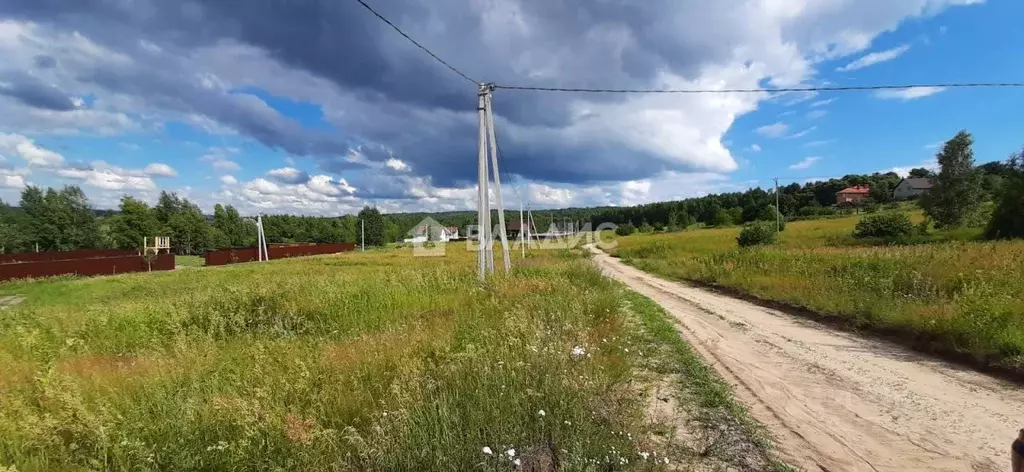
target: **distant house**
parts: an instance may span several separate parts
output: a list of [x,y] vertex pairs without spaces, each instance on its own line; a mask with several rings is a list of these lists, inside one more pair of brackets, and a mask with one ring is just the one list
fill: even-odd
[[459,228],[455,226],[443,226],[434,219],[427,217],[410,230],[407,234],[412,237],[404,239],[404,243],[411,243],[415,244],[424,243],[429,241],[440,242],[447,242],[453,240],[459,239]]
[[843,189],[836,193],[837,206],[843,206],[856,205],[868,198],[870,188],[866,185],[857,185]]
[[442,241],[448,241],[460,239],[459,230],[458,226],[448,226],[442,228],[440,237]]
[[934,180],[926,178],[904,178],[893,191],[893,195],[896,200],[903,200],[918,197],[930,190],[934,185]]

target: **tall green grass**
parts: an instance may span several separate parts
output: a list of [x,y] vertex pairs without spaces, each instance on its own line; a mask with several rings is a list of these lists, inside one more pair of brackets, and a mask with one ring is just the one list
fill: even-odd
[[[680,457],[670,448],[648,441],[638,374],[644,360],[633,347],[636,321],[622,301],[624,289],[602,277],[580,252],[542,251],[517,264],[513,276],[498,275],[482,285],[476,280],[474,255],[454,250],[445,258],[413,258],[406,250],[372,252],[90,279],[65,278],[0,284],[0,294],[24,295],[25,303],[0,313],[0,466],[16,466],[18,470],[509,470],[556,463],[564,470],[660,470],[664,459]],[[659,453],[657,464],[639,454]]]
[[859,218],[791,222],[781,236],[778,246],[743,250],[735,247],[735,230],[706,230],[647,237],[631,237],[620,240],[615,254],[637,267],[656,274],[737,289],[761,298],[784,302],[816,311],[846,317],[856,326],[921,334],[933,347],[970,354],[986,362],[1017,368],[1024,367],[1024,242],[982,242],[957,240],[971,237],[973,230],[933,235],[939,243],[899,246],[862,247],[844,243]]

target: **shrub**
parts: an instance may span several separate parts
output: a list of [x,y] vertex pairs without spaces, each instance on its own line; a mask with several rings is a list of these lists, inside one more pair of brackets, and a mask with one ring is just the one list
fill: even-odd
[[898,238],[908,236],[914,233],[914,227],[909,218],[905,213],[889,213],[875,214],[866,216],[858,222],[852,235],[856,238]]
[[746,247],[769,244],[774,244],[777,239],[777,233],[774,223],[760,222],[755,222],[745,226],[738,237],[737,241],[740,247]]
[[1010,174],[1006,178],[996,207],[993,212],[986,229],[985,236],[990,239],[1024,238],[1024,148],[1021,152],[1012,156],[1007,166],[1010,170]]
[[638,229],[639,232],[643,234],[648,234],[654,232],[654,227],[649,224],[645,221]]
[[636,232],[636,228],[632,224],[627,222],[621,225],[618,225],[615,231],[618,236],[628,236]]

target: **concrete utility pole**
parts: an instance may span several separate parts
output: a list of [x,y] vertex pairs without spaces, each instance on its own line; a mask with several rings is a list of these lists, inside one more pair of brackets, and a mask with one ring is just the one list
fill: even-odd
[[774,177],[776,203],[775,208],[776,212],[777,228],[777,233],[781,232],[780,215],[781,213],[779,207],[778,177]]
[[521,246],[522,258],[525,258],[525,234],[524,232],[525,230],[523,218],[523,203],[521,198],[520,200],[519,222],[520,224],[519,233],[519,237]]
[[[494,272],[494,257],[493,253],[494,229],[491,225],[490,191],[490,180],[491,172],[488,166],[493,166],[495,203],[499,222],[498,228],[502,245],[506,272],[510,272],[511,266],[506,230],[504,208],[501,192],[500,173],[498,165],[497,145],[491,106],[491,98],[494,87],[493,83],[479,84],[478,95],[478,119],[479,131],[478,154],[478,275],[482,281],[488,272]],[[488,150],[492,154],[488,163]]]
[[502,190],[498,163],[497,146],[492,109],[492,96],[489,92],[485,99],[486,114],[490,144],[491,158],[491,162],[493,169],[495,188],[494,187],[495,198],[498,208],[498,214],[500,237],[502,244],[504,265],[506,273],[511,271],[510,257],[505,220],[505,214],[501,190]]
[[486,260],[487,256],[486,242],[488,233],[489,205],[487,193],[487,161],[486,156],[487,150],[486,115],[486,96],[489,92],[489,88],[481,84],[478,93],[478,108],[479,134],[478,157],[478,230],[477,234],[478,240],[478,276],[482,281],[485,277],[487,266]]

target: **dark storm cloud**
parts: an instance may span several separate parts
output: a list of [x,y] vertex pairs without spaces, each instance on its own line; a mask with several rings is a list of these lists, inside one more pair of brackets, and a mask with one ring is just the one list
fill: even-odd
[[35,77],[20,71],[6,71],[0,73],[0,94],[13,98],[30,107],[56,111],[69,111],[77,108],[68,94],[53,86],[45,83]]
[[[408,114],[410,110],[464,112],[475,109],[475,87],[439,65],[350,0],[207,0],[172,2],[156,0],[125,2],[105,0],[6,0],[0,7],[0,15],[28,19],[69,31],[80,31],[99,44],[135,58],[131,64],[108,65],[80,72],[79,80],[119,93],[135,96],[152,107],[209,117],[269,146],[294,154],[315,156],[323,169],[338,172],[357,167],[346,157],[353,143],[378,143],[437,185],[456,185],[476,181],[476,120],[436,122]],[[567,2],[540,0],[523,2],[521,15],[530,21],[529,34],[518,34],[507,17],[487,26],[464,0],[374,2],[380,11],[472,77],[504,83],[568,87],[647,87],[660,69],[690,76],[734,45],[707,40],[681,43],[678,23],[667,13],[714,16],[718,9],[701,2]],[[141,56],[140,39],[183,53],[229,39],[260,48],[280,63],[322,77],[357,97],[365,109],[345,110],[356,123],[338,128],[352,137],[307,128],[275,111],[253,96],[204,89],[182,71]],[[543,180],[579,183],[648,177],[666,168],[665,161],[637,151],[613,151],[578,143],[548,147],[502,139],[505,172]],[[561,128],[573,123],[572,96],[501,91],[495,95],[495,111],[509,123],[529,127]],[[531,54],[564,51],[547,62],[533,64]],[[626,99],[619,95],[587,96],[589,102],[613,102]],[[487,29],[512,28],[496,42],[487,40]],[[69,104],[35,95],[33,101],[55,108]],[[374,119],[375,107],[396,109],[388,119]],[[529,70],[548,68],[549,74],[528,74]],[[685,34],[699,38],[701,30]]]
[[293,185],[309,183],[310,176],[307,172],[292,168],[285,168],[283,169],[277,169],[267,172],[267,175],[270,179],[281,183]]
[[38,55],[33,58],[33,62],[36,68],[41,69],[51,69],[56,67],[56,61],[53,57],[46,55]]

